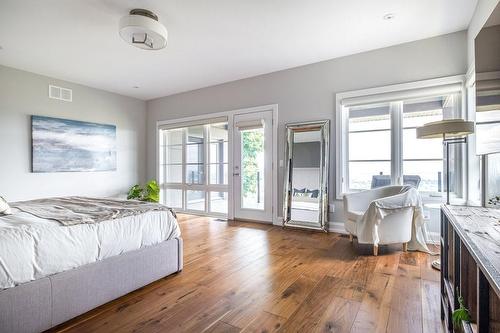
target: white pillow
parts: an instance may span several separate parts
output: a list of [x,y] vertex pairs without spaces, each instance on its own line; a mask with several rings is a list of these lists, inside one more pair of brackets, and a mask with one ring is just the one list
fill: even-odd
[[4,198],[0,196],[0,216],[4,215],[8,215],[12,214],[10,207]]

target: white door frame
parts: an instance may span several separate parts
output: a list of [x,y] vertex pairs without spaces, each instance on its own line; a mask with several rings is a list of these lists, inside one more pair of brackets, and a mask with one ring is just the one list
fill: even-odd
[[[188,117],[178,118],[166,120],[161,120],[156,122],[155,145],[155,163],[156,179],[159,179],[159,159],[160,127],[166,125],[172,125],[177,123],[195,121],[220,117],[228,116],[228,138],[231,138],[228,143],[228,206],[228,219],[234,219],[234,204],[233,195],[234,191],[232,174],[233,170],[233,141],[234,119],[235,115],[266,111],[272,111],[273,115],[272,128],[272,138],[273,136],[272,153],[273,158],[272,165],[272,201],[273,211],[272,215],[274,224],[278,223],[278,161],[278,104],[272,104],[259,106],[206,114]],[[203,215],[212,215],[203,213]]]

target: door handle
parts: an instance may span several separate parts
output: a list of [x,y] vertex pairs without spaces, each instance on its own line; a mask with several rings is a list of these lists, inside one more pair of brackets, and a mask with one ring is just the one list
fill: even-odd
[[239,176],[241,174],[237,173],[233,173],[233,176]]

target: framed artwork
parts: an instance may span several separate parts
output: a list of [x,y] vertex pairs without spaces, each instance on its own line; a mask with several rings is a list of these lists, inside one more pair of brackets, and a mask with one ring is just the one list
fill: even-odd
[[79,121],[39,116],[32,115],[31,119],[32,125],[32,172],[38,173],[49,172],[78,172],[101,171],[116,171],[116,126]]

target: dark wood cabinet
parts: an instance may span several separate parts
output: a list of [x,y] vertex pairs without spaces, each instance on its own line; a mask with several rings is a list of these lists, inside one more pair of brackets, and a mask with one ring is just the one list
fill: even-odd
[[500,210],[478,207],[455,206],[443,205],[441,211],[441,316],[448,332],[453,332],[452,312],[459,307],[458,296],[463,297],[465,305],[469,310],[472,319],[470,323],[462,323],[461,327],[455,329],[455,331],[485,333],[500,332]]

